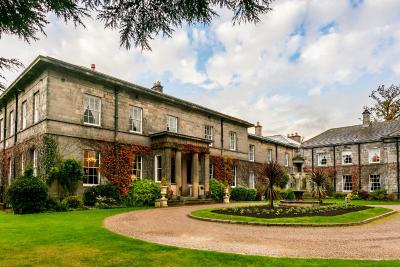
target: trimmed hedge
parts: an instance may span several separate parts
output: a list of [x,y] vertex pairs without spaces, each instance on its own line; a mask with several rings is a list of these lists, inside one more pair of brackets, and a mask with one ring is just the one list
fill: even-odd
[[68,196],[70,197],[66,197],[62,202],[64,202],[66,206],[70,209],[77,209],[82,207],[83,205],[83,203],[80,197],[76,196]]
[[292,189],[288,188],[290,189],[282,190],[279,192],[280,195],[280,199],[289,200],[295,200],[295,195]]
[[210,188],[210,192],[211,198],[217,201],[222,201],[224,196],[224,191],[225,187],[224,184],[215,179],[210,179],[210,184],[209,182]]
[[242,187],[236,187],[238,188],[233,188],[230,194],[230,199],[237,201],[252,201],[256,200],[257,191],[255,189],[251,189]]
[[151,180],[147,179],[143,179],[137,181],[132,184],[132,187],[130,193],[129,192],[129,197],[133,203],[132,204],[136,206],[149,206],[154,205],[155,201],[156,200],[161,198],[160,189],[160,185],[157,183]]
[[116,203],[120,203],[121,199],[120,193],[117,187],[109,183],[107,183],[107,184],[90,187],[86,189],[83,195],[83,202],[85,206],[95,206],[96,202],[97,197],[103,197],[110,198],[114,199]]
[[7,191],[7,199],[13,209],[14,213],[19,214],[38,213],[46,210],[46,204],[48,197],[48,188],[45,182],[41,180],[33,175],[33,170],[30,168],[25,171],[23,175],[18,177],[10,186]]

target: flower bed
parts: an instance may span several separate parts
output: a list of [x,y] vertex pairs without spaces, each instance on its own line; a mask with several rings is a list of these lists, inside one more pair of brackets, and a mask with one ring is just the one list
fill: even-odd
[[315,216],[333,216],[340,215],[352,212],[365,210],[371,208],[366,206],[348,205],[326,205],[328,206],[312,207],[281,207],[272,209],[268,206],[259,206],[237,207],[228,208],[212,210],[211,212],[219,214],[241,216],[260,218],[290,218],[294,217]]

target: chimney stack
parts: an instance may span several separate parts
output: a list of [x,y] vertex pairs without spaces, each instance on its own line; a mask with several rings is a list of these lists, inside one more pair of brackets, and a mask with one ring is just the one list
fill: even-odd
[[161,81],[157,81],[157,83],[156,81],[151,89],[160,93],[163,93],[163,87],[160,82]]
[[91,68],[94,72],[96,69],[96,65],[95,64],[91,64]]
[[365,108],[362,114],[363,118],[363,126],[369,126],[370,122],[370,116],[371,114],[367,108]]
[[255,135],[260,136],[262,136],[262,127],[258,121],[257,124],[255,126]]
[[288,134],[288,138],[289,138],[299,143],[301,143],[301,136],[296,132],[297,133]]

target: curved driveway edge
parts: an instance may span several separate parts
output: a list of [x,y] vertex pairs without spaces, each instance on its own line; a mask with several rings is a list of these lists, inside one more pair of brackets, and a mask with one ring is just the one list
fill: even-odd
[[[124,213],[107,218],[103,223],[106,228],[117,233],[130,237],[160,244],[195,249],[209,250],[234,253],[269,256],[307,258],[332,258],[355,259],[400,259],[400,215],[396,214],[367,224],[349,227],[284,227],[280,226],[258,227],[250,225],[218,223],[193,219],[187,216],[193,211],[200,209],[233,206],[224,204],[214,204],[212,205],[174,207],[143,210]],[[400,210],[400,205],[387,206],[394,210]]]
[[362,221],[357,222],[341,223],[326,223],[322,224],[304,223],[279,223],[257,222],[250,222],[230,220],[218,219],[209,218],[205,217],[197,216],[190,213],[187,216],[194,219],[206,221],[224,223],[235,224],[239,224],[259,226],[264,226],[269,227],[267,226],[286,227],[343,227],[361,225],[369,223],[389,216],[397,213],[398,212],[393,210],[386,213],[369,218]]

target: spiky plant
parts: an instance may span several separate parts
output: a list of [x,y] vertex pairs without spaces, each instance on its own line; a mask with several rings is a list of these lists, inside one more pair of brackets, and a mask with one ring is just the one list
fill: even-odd
[[326,184],[329,176],[327,172],[322,168],[315,168],[311,173],[311,185],[313,196],[318,198],[319,202],[322,202],[322,200],[325,196],[326,190]]
[[270,205],[271,209],[274,209],[274,205],[273,201],[278,198],[279,195],[277,190],[274,188],[280,181],[284,175],[284,171],[282,167],[275,161],[271,161],[263,164],[260,169],[260,177],[261,177],[266,180],[268,186],[265,194],[266,198],[270,201]]

